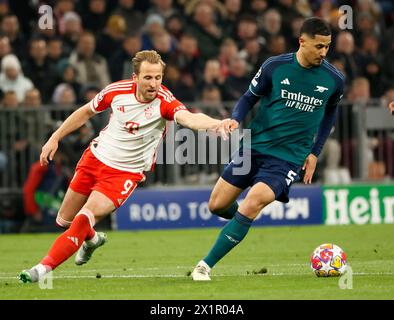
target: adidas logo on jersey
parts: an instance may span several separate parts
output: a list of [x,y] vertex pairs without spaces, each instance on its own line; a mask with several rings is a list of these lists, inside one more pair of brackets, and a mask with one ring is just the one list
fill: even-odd
[[281,84],[290,85],[290,82],[288,78],[287,78],[283,80],[282,79]]
[[79,238],[75,237],[68,236],[67,238],[73,242],[77,247],[78,245],[78,239]]

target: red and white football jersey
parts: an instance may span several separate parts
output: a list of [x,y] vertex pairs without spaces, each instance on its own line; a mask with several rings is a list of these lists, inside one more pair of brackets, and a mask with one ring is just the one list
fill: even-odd
[[148,103],[144,103],[137,100],[136,93],[136,82],[131,80],[123,80],[111,84],[106,87],[99,93],[95,97],[90,103],[91,109],[96,113],[101,112],[111,107],[111,116],[108,124],[91,143],[91,151],[99,160],[110,167],[125,171],[143,173],[141,172],[151,170],[155,161],[157,148],[166,131],[166,120],[173,120],[177,111],[182,110],[187,110],[185,106],[173,96],[171,92],[164,86],[162,85],[156,98]]

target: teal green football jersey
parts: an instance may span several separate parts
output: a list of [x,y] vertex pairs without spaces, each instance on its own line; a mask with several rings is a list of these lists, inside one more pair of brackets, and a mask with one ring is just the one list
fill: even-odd
[[324,115],[328,108],[335,108],[342,97],[344,82],[344,77],[336,68],[324,60],[320,66],[305,68],[298,63],[295,52],[272,57],[265,61],[251,82],[249,89],[254,95],[261,98],[257,114],[248,127],[251,131],[251,148],[262,154],[269,155],[291,162],[298,165],[302,165],[306,158],[311,152],[314,140]]

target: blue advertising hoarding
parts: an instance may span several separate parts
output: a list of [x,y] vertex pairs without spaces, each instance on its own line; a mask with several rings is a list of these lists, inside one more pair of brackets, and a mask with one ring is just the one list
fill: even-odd
[[[219,227],[224,225],[227,221],[211,214],[208,208],[208,202],[212,189],[208,188],[194,189],[196,188],[173,188],[175,189],[168,188],[164,189],[144,189],[136,190],[128,200],[118,209],[115,217],[118,230],[163,229],[190,228],[203,227]],[[294,186],[291,190],[289,197],[290,199],[289,203],[283,203],[276,201],[265,207],[252,225],[256,226],[289,225],[321,224],[323,222],[322,205],[322,191],[320,187],[304,186]],[[242,194],[237,202],[242,202],[243,197]]]

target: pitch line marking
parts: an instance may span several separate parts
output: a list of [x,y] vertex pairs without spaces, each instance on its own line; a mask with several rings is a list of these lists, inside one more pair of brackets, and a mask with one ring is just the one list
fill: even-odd
[[[106,275],[101,273],[101,278],[114,278],[112,279],[121,278],[182,278],[189,278],[189,276],[177,274],[163,274],[135,275],[126,275],[110,274]],[[54,279],[90,279],[96,278],[96,275],[69,275],[60,275],[54,276]],[[307,276],[311,273],[303,273],[299,274],[289,273],[268,273],[266,274],[256,275],[261,276],[267,277],[272,276]],[[353,273],[353,276],[370,276],[374,275],[387,276],[393,276],[394,274],[393,272],[369,273],[363,272],[358,273]],[[213,274],[212,277],[225,277],[244,276],[246,277],[251,275],[249,274]],[[17,276],[0,276],[0,279],[5,280],[13,280],[17,279]]]

